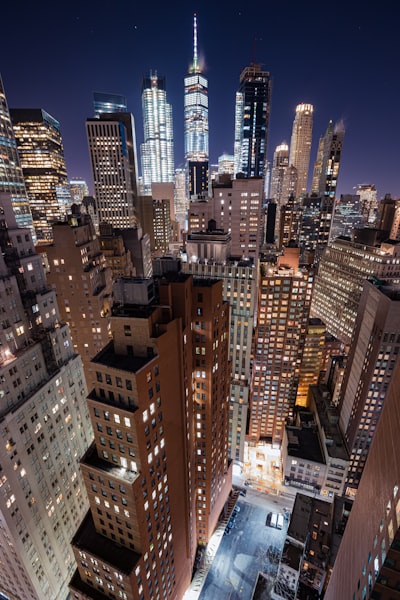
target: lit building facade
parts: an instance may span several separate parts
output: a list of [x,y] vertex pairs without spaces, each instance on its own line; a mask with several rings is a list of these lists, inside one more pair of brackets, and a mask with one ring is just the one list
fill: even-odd
[[362,217],[363,224],[374,224],[376,220],[378,204],[377,197],[377,192],[376,188],[374,184],[359,184],[356,189],[356,193],[360,198]]
[[82,357],[88,386],[90,386],[93,378],[90,368],[90,359],[108,343],[110,335],[109,325],[110,305],[112,301],[112,271],[107,265],[105,255],[101,252],[99,239],[95,234],[89,215],[76,214],[71,216],[67,222],[55,225],[53,231],[53,244],[42,248],[46,252],[49,268],[47,278],[49,283],[57,292],[61,318],[69,325],[74,351]]
[[167,102],[166,91],[166,82],[165,77],[157,75],[157,72],[150,72],[142,81],[142,104],[144,135],[144,142],[141,146],[142,182],[144,195],[151,194],[151,184],[158,182],[174,182],[174,157],[173,134],[172,106]]
[[[185,149],[185,157],[186,165],[191,162],[207,163],[207,170],[208,172],[209,149],[208,94],[208,81],[203,72],[202,66],[199,61],[197,50],[197,18],[194,14],[194,38],[193,61],[190,67],[188,75],[184,78],[184,97]],[[201,193],[202,189],[194,186],[190,192],[194,195]]]
[[190,582],[197,543],[206,544],[228,497],[231,486],[231,473],[227,459],[228,395],[228,308],[222,300],[222,283],[196,282],[189,276],[178,276],[173,282],[159,282],[159,303],[154,298],[154,281],[120,280],[114,290],[116,300],[112,319],[113,341],[92,359],[97,381],[88,399],[90,414],[94,425],[95,441],[83,459],[81,466],[89,496],[90,510],[71,543],[79,566],[70,584],[73,597],[79,599],[124,597],[133,599],[182,598]]
[[302,103],[296,106],[295,118],[293,123],[292,134],[290,143],[289,166],[294,166],[297,171],[297,179],[296,188],[293,195],[297,198],[307,193],[307,186],[310,156],[312,141],[313,115],[314,105]]
[[316,279],[311,310],[312,316],[320,318],[326,325],[327,331],[345,344],[350,345],[354,328],[364,280],[375,277],[382,280],[390,281],[395,285],[400,285],[400,245],[396,243],[378,243],[374,240],[366,240],[360,239],[358,242],[339,237],[330,243],[322,254]]
[[341,194],[340,199],[336,200],[330,234],[330,239],[333,240],[340,236],[351,237],[353,230],[362,225],[362,220],[360,196],[351,194]]
[[133,116],[129,113],[120,113],[100,114],[99,118],[87,119],[86,124],[87,135],[93,176],[97,217],[99,222],[106,221],[113,226],[122,228],[133,227],[137,225],[135,206],[137,195],[137,165],[136,142]]
[[126,97],[122,95],[117,94],[113,94],[101,92],[94,92],[93,96],[94,116],[97,117],[104,113],[108,113],[127,112],[127,106]]
[[289,146],[284,142],[276,147],[273,158],[271,177],[271,181],[269,197],[279,203],[285,204],[289,198],[283,196],[283,183],[286,171],[289,164]]
[[17,227],[10,197],[3,196],[0,200],[1,209],[0,264],[0,311],[2,322],[0,333],[0,427],[2,442],[0,446],[0,584],[1,596],[10,600],[65,600],[68,595],[68,582],[76,566],[69,543],[74,531],[87,510],[88,503],[79,468],[79,460],[91,442],[92,433],[86,401],[87,390],[81,359],[74,350],[67,325],[61,320],[55,293],[47,284],[40,255],[36,254],[29,229]]
[[4,192],[11,195],[11,200],[18,227],[28,227],[31,231],[34,243],[36,240],[36,236],[34,227],[22,170],[18,153],[16,141],[2,80],[0,75],[0,193]]
[[74,178],[69,181],[69,188],[72,202],[78,204],[82,203],[84,197],[89,195],[89,189],[87,184],[85,180]]
[[326,337],[326,325],[319,319],[309,319],[306,332],[303,352],[299,375],[299,380],[296,399],[296,406],[308,407],[308,393],[310,385],[314,385],[318,383],[321,369],[323,365],[325,341]]
[[249,66],[244,68],[240,76],[240,82],[239,89],[236,95],[235,120],[234,160],[235,174],[242,173],[244,177],[263,177],[265,173],[270,105],[271,86],[269,72],[262,70],[262,65],[253,63]]
[[341,157],[345,134],[344,123],[340,120],[334,127],[332,121],[330,121],[324,136],[320,138],[316,163],[315,162],[312,184],[312,192],[322,196],[328,196],[335,199]]
[[68,187],[67,174],[59,122],[42,109],[11,109],[10,113],[17,144],[18,152],[23,173],[37,239],[38,243],[52,241],[52,224],[64,218],[65,209],[57,193],[57,187]]
[[178,168],[175,171],[174,190],[175,217],[179,224],[182,230],[187,229],[187,225],[189,202],[186,192],[186,170],[183,168]]
[[297,251],[297,265],[285,265],[285,256],[281,257],[281,264],[261,263],[260,278],[258,294],[257,322],[255,329],[253,345],[253,369],[250,402],[250,413],[249,436],[255,443],[261,440],[278,445],[282,442],[286,420],[293,412],[295,403],[310,307],[313,282],[313,271],[299,268]]

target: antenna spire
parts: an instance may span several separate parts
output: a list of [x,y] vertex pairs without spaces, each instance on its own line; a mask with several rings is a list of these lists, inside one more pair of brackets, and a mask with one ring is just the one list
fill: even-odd
[[199,69],[198,64],[197,42],[197,16],[195,12],[194,14],[194,18],[193,39],[193,63],[192,68],[193,72],[198,72]]

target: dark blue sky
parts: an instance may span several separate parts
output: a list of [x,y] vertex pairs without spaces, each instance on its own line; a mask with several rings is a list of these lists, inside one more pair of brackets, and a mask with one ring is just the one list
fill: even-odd
[[116,0],[108,4],[86,0],[55,3],[44,0],[41,4],[9,2],[2,9],[2,48],[0,68],[10,107],[42,107],[60,121],[69,177],[83,176],[92,188],[84,120],[92,115],[92,91],[121,93],[127,96],[129,110],[135,115],[138,146],[142,140],[141,79],[146,70],[153,69],[166,76],[168,100],[173,105],[176,167],[183,161],[183,79],[192,56],[192,21],[194,11],[198,14],[199,47],[205,58],[209,87],[210,154],[213,163],[222,152],[233,152],[234,105],[241,69],[253,60],[256,37],[256,61],[261,62],[272,76],[272,95],[268,155],[271,160],[275,146],[284,139],[289,142],[295,107],[301,101],[315,104],[312,158],[313,165],[319,136],[324,132],[329,119],[345,121],[346,135],[338,187],[339,193],[350,193],[358,183],[376,183],[379,198],[389,191],[395,197],[400,197],[400,123],[399,115],[400,72],[400,48],[395,4],[391,2],[322,2],[265,1],[246,2],[219,0],[160,2],[140,2]]

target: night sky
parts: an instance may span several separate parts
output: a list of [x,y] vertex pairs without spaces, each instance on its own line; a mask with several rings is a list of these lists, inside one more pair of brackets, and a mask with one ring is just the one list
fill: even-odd
[[315,107],[311,166],[314,162],[319,137],[325,130],[329,119],[345,121],[346,134],[338,186],[338,193],[350,193],[358,183],[375,183],[379,198],[388,193],[400,198],[400,100],[400,48],[395,2],[324,2],[262,1],[245,2],[220,0],[192,2],[147,2],[115,0],[108,3],[89,0],[50,2],[46,0],[40,3],[9,2],[2,9],[2,21],[0,70],[10,107],[41,107],[60,121],[69,177],[84,177],[92,187],[84,119],[93,116],[93,90],[127,95],[128,108],[135,116],[138,149],[143,136],[141,101],[141,78],[150,68],[166,76],[168,100],[173,106],[176,167],[183,163],[183,79],[192,58],[192,24],[194,11],[198,16],[199,51],[204,57],[209,84],[210,158],[213,164],[222,152],[233,153],[235,95],[241,70],[255,58],[272,74],[272,90],[268,158],[272,159],[274,148],[283,140],[289,142],[296,104],[302,101],[312,103]]

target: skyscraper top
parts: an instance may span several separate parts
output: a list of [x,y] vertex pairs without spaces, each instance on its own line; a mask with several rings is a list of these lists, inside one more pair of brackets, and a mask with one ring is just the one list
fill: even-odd
[[199,65],[198,57],[197,44],[197,15],[198,14],[194,13],[193,32],[193,62],[190,69],[190,72],[194,73],[198,73],[202,70]]

